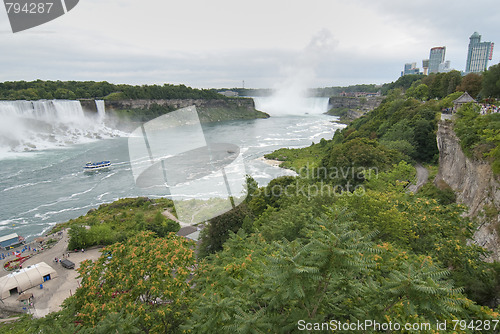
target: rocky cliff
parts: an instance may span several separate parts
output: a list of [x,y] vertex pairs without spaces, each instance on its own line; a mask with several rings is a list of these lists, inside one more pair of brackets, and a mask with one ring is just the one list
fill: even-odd
[[162,113],[194,105],[196,106],[201,122],[209,122],[229,120],[268,118],[269,114],[256,110],[253,99],[247,98],[236,98],[232,99],[215,99],[211,100],[201,99],[168,99],[146,100],[105,100],[106,111],[116,112],[123,111],[152,111]]
[[467,215],[471,217],[478,217],[481,223],[474,236],[474,242],[492,252],[487,261],[495,260],[500,262],[500,185],[493,173],[489,163],[482,161],[474,160],[465,156],[460,146],[460,142],[453,130],[452,121],[440,121],[437,133],[437,141],[439,152],[439,171],[435,181],[443,180],[454,190],[457,195],[457,201],[465,205],[469,208]]
[[360,117],[366,113],[378,107],[383,99],[383,97],[376,96],[360,97],[356,97],[339,96],[335,97],[331,97],[329,100],[328,112],[326,113],[329,115],[336,116],[340,116],[340,121],[344,123],[348,123],[355,119]]

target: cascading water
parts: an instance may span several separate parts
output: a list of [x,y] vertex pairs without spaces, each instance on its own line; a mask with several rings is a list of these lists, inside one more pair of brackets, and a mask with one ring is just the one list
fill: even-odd
[[258,110],[268,113],[272,116],[288,115],[323,114],[328,111],[329,98],[317,97],[304,97],[298,96],[276,95],[266,97],[254,97],[255,107]]
[[0,116],[2,120],[0,127],[0,153],[32,151],[64,146],[77,143],[87,142],[92,140],[116,136],[118,132],[105,126],[104,121],[105,116],[104,103],[96,101],[98,113],[84,112],[79,101],[63,100],[42,100],[38,101],[0,101]]
[[104,120],[105,116],[105,104],[104,100],[95,100],[98,116],[100,120]]

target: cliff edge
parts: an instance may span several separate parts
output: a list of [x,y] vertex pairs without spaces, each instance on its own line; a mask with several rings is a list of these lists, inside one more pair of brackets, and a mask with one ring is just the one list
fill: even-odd
[[348,124],[354,120],[362,116],[368,112],[376,108],[382,103],[383,97],[378,96],[358,97],[338,96],[330,97],[329,102],[328,111],[326,114],[339,117],[341,123]]
[[231,120],[244,120],[262,118],[268,118],[269,114],[256,110],[253,99],[247,98],[235,98],[233,99],[164,99],[146,100],[142,99],[130,100],[105,100],[105,104],[106,110],[117,113],[141,116],[143,121],[147,120],[148,116],[151,119],[167,112],[193,105],[196,105],[201,123]]
[[466,157],[460,146],[460,142],[453,129],[453,123],[449,121],[440,121],[438,125],[437,138],[437,143],[439,151],[439,171],[434,182],[442,180],[448,184],[456,193],[458,202],[465,205],[469,208],[466,216],[473,217],[478,217],[481,223],[474,235],[474,242],[492,252],[486,261],[491,262],[495,260],[500,262],[500,186],[488,162],[475,160]]

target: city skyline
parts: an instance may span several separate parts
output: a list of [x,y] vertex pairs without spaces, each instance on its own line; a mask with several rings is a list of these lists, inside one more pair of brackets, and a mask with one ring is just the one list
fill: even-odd
[[[488,62],[492,60],[494,44],[493,42],[481,42],[481,36],[476,30],[469,38],[470,42],[469,43],[466,57],[467,57],[465,69],[460,69],[452,68],[450,60],[446,60],[446,46],[432,47],[430,50],[430,54],[428,59],[423,59],[422,61],[423,73],[418,66],[417,68],[416,62],[408,63],[404,63],[404,69],[401,73],[401,76],[412,74],[425,74],[445,72],[453,70],[459,71],[464,75],[470,73],[479,73],[487,70],[489,66]],[[426,71],[428,68],[428,73]]]

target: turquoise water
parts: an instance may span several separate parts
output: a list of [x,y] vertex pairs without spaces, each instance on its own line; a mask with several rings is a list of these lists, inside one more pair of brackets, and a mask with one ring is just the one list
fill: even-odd
[[[108,203],[120,198],[142,196],[158,197],[164,194],[140,189],[135,185],[129,158],[127,137],[117,137],[78,144],[70,144],[61,148],[22,153],[7,156],[0,159],[0,235],[16,232],[30,239],[43,233],[55,224],[80,216],[104,203]],[[333,118],[316,112],[306,114],[288,115],[277,115],[268,119],[222,122],[202,125],[206,140],[235,144],[239,146],[245,163],[246,172],[257,180],[260,185],[266,185],[272,178],[291,173],[266,164],[257,158],[282,147],[304,147],[323,138],[330,139],[341,125],[332,122]],[[82,168],[87,161],[111,160],[112,165],[110,169],[91,174],[85,173]]]

